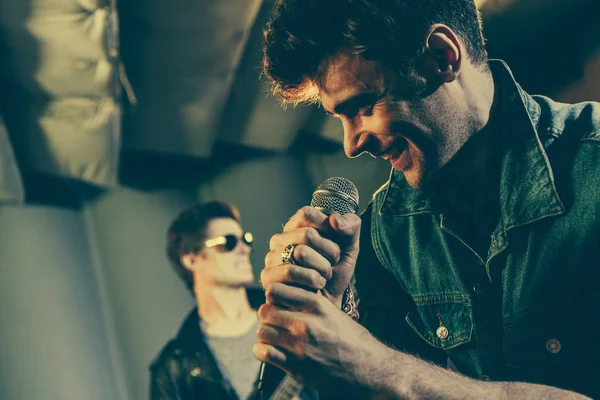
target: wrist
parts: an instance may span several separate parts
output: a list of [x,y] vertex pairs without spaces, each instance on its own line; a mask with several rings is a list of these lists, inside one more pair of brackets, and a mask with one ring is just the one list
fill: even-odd
[[362,365],[362,369],[361,373],[362,377],[361,382],[371,399],[407,398],[409,392],[406,387],[406,377],[402,372],[406,367],[403,357],[405,355],[387,346],[371,335],[369,334],[371,341],[367,337],[363,337],[363,342],[369,350],[369,356],[365,359],[369,362]]
[[387,352],[376,358],[378,362],[371,366],[381,378],[372,385],[373,393],[382,395],[382,398],[400,398],[421,399],[426,398],[473,399],[487,398],[492,399],[507,398],[497,394],[501,387],[492,382],[480,382],[440,367],[413,356],[387,347]]

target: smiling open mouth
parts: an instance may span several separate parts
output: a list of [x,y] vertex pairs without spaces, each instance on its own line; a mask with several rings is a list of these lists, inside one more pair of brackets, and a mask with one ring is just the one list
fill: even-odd
[[408,143],[406,139],[402,138],[397,138],[388,148],[381,153],[381,157],[386,160],[389,160],[393,168],[397,170],[402,170],[406,167],[408,159]]
[[383,159],[392,161],[399,158],[405,151],[408,147],[408,142],[403,138],[397,138],[394,142],[390,147],[381,153],[381,156]]

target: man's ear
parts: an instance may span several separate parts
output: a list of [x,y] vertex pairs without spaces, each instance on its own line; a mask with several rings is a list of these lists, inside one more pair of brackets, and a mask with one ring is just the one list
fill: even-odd
[[463,56],[463,47],[458,37],[448,26],[441,24],[435,24],[430,27],[425,36],[424,57],[425,76],[430,77],[435,77],[442,83],[449,83],[457,79],[460,72]]
[[180,257],[180,262],[182,266],[188,270],[193,272],[198,270],[200,266],[199,262],[201,257],[201,254],[190,253],[186,253]]

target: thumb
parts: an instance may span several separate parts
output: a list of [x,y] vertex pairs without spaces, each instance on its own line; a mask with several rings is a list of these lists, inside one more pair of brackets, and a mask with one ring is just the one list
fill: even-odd
[[330,224],[334,231],[343,239],[348,239],[350,244],[358,240],[358,235],[360,231],[361,223],[360,217],[355,214],[347,214],[343,215],[337,214],[332,214],[330,217]]
[[326,289],[333,298],[341,298],[352,277],[358,256],[359,250],[360,233],[361,221],[360,217],[354,214],[346,214],[344,215],[334,214],[329,216],[329,222],[331,227],[337,236],[337,240],[334,239],[340,247],[341,252],[338,264],[334,265],[334,273],[332,277],[326,284]]

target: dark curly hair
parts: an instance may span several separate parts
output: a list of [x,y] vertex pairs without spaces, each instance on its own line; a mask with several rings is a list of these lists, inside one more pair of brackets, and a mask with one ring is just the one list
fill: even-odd
[[191,253],[195,253],[201,250],[203,242],[207,239],[206,234],[206,229],[209,222],[216,218],[231,218],[241,224],[240,214],[238,209],[233,204],[219,201],[214,201],[196,205],[179,213],[170,226],[167,233],[167,256],[175,271],[184,282],[189,290],[193,292],[193,274],[181,264],[181,257],[186,254]]
[[459,36],[465,45],[471,60],[476,65],[488,65],[480,15],[473,0],[276,0],[271,17],[264,30],[263,61],[263,71],[272,84],[272,91],[285,102],[318,102],[317,87],[327,61],[333,56],[343,51],[359,54],[370,60],[381,61],[394,70],[402,77],[414,76],[415,62],[422,52],[424,34],[433,24],[440,23],[447,25]]

